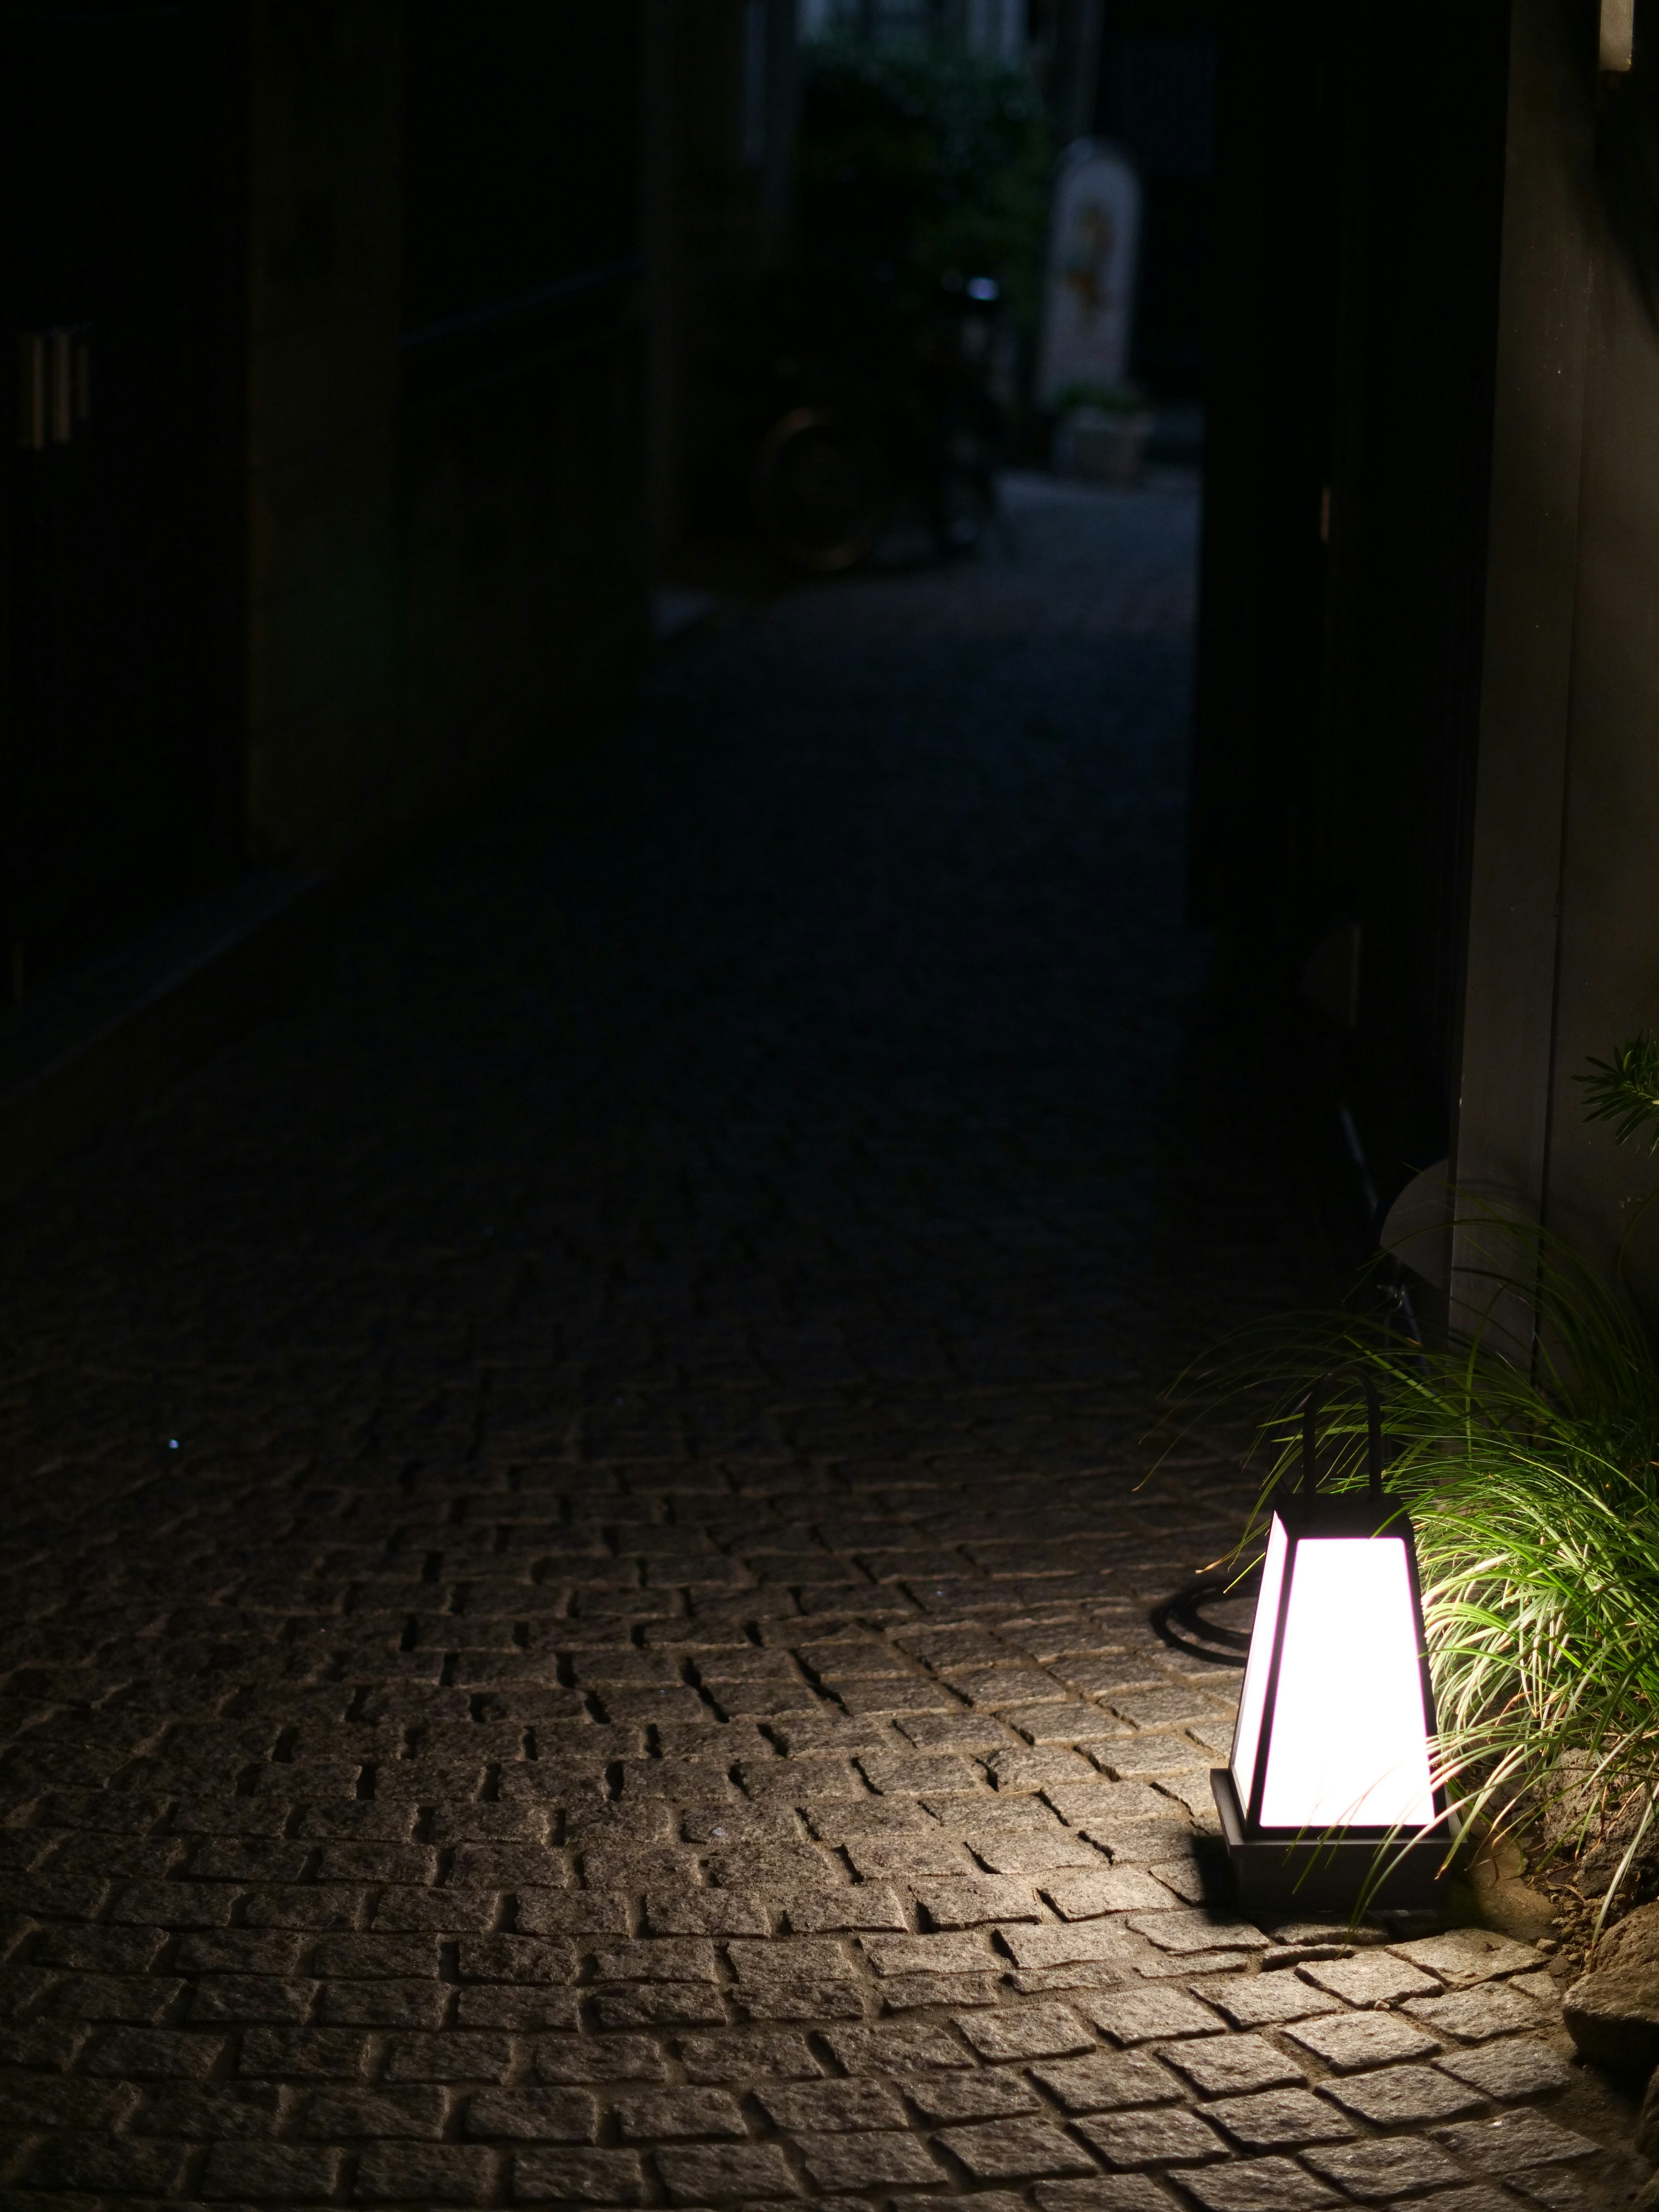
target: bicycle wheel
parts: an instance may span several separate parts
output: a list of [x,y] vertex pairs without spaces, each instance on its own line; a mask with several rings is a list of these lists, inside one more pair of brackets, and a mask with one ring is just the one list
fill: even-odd
[[940,554],[945,557],[970,554],[980,550],[996,516],[994,478],[989,471],[947,464],[935,486],[931,524]]
[[757,521],[769,550],[790,565],[812,573],[827,574],[848,570],[869,556],[886,522],[889,498],[887,471],[880,448],[870,434],[830,411],[806,408],[785,416],[768,434],[757,458],[754,489]]

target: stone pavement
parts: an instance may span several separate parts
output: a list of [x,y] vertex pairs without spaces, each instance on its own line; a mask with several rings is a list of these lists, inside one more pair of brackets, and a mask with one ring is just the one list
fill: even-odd
[[1018,557],[815,589],[683,646],[659,667],[627,732],[356,915],[318,990],[12,1211],[4,1236],[3,1927],[0,2203],[459,2206],[976,2206],[979,2212],[1298,2212],[1408,2199],[1442,2212],[1561,2211],[1628,2191],[1625,2108],[1566,2060],[1553,1982],[1533,1951],[1468,1936],[1394,1945],[1249,1924],[1217,1896],[1206,1769],[1225,1752],[1236,1676],[1182,1662],[1147,1630],[1147,1604],[1235,1540],[1249,1492],[1222,1446],[1146,1443],[1160,1382],[1230,1321],[1339,1288],[1352,1256],[1351,1207],[1296,1024],[1205,992],[1203,952],[1181,927],[1180,832],[1194,501],[1181,487],[1113,495],[1014,484]]

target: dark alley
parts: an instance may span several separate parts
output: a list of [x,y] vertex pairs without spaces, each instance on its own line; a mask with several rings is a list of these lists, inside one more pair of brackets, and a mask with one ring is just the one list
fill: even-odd
[[[1258,1977],[1266,1937],[1227,1911],[1201,1914],[1210,1765],[1227,1744],[1237,1676],[1159,1645],[1146,1608],[1233,1543],[1252,1492],[1224,1455],[1190,1444],[1154,1468],[1158,1391],[1183,1358],[1251,1313],[1339,1292],[1364,1241],[1345,1163],[1297,1099],[1292,1054],[1248,1056],[1206,1011],[1204,946],[1182,924],[1181,852],[1195,496],[1180,483],[1121,495],[1015,478],[1007,500],[1018,554],[806,590],[671,647],[623,738],[357,909],[325,982],[19,1206],[7,1243],[5,1447],[17,1509],[6,1562],[9,2202],[720,2203],[822,2195],[845,2207],[968,2195],[984,2211],[1157,2212],[1163,2164],[1212,2212],[1277,2212],[1440,2183],[1446,2212],[1489,2206],[1486,2100],[1565,2079],[1547,2039],[1484,2038],[1559,2017],[1535,1953],[1501,1938]],[[1620,2136],[1620,2112],[1585,2085],[1519,2147],[1556,2175]],[[1268,1966],[1343,1955],[1291,1930]],[[1415,2016],[1369,2013],[1382,1976]]]
[[0,0],[0,2212],[1659,2212],[1659,0]]

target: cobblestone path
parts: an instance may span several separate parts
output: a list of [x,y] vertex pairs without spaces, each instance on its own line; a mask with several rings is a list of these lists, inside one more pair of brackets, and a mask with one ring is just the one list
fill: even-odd
[[1179,852],[1194,502],[1177,490],[1110,498],[1015,486],[1020,557],[808,592],[679,648],[618,740],[360,912],[319,988],[9,1215],[4,1244],[3,1925],[0,2199],[7,2205],[842,2206],[971,2201],[984,2212],[1296,2212],[1407,2198],[1449,2212],[1609,2201],[1628,2185],[1618,2110],[1565,2059],[1553,1984],[1534,1952],[1468,1936],[1392,1946],[1249,1924],[1213,1896],[1206,1769],[1228,1744],[1232,1676],[1184,1665],[1147,1632],[1146,1604],[1233,1540],[1247,1497],[1225,1455],[1192,1446],[1156,1468],[1144,1438],[1158,1384],[1230,1319],[1340,1284],[1349,1223],[1291,1035],[1205,1012],[1200,950],[1182,932]]

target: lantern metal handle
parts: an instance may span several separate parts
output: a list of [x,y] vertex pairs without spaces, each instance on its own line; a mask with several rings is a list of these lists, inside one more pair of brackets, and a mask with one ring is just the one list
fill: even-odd
[[1358,1380],[1366,1402],[1368,1430],[1367,1455],[1370,1491],[1379,1500],[1383,1493],[1382,1419],[1379,1399],[1370,1375],[1355,1362],[1329,1370],[1310,1388],[1304,1407],[1304,1495],[1311,1499],[1318,1490],[1316,1419],[1330,1385],[1352,1378]]

